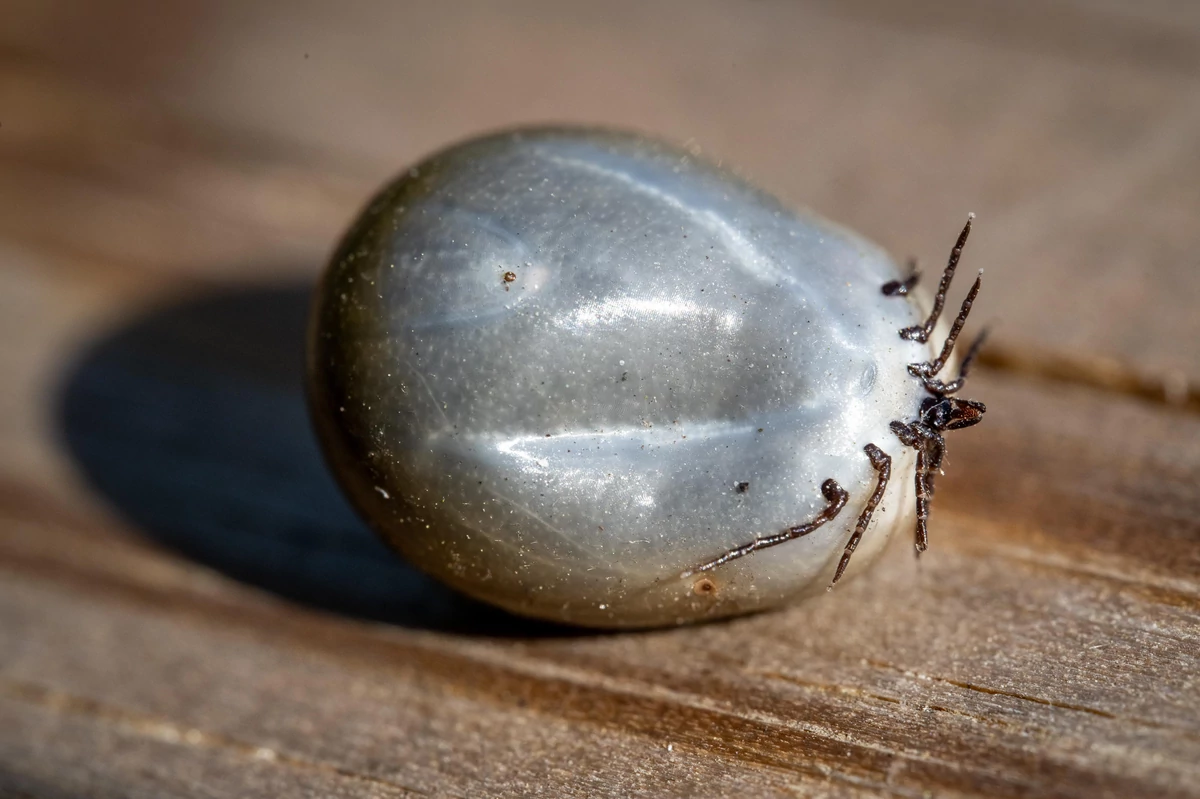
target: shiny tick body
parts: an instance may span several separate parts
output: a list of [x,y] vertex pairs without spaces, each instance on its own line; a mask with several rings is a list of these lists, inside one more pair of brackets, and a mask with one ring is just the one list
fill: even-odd
[[318,433],[341,484],[372,525],[415,564],[468,593],[520,613],[601,627],[654,626],[732,615],[771,607],[818,591],[867,564],[893,530],[923,530],[945,431],[977,422],[984,406],[952,397],[962,381],[938,382],[954,347],[930,344],[965,232],[929,315],[906,289],[912,282],[882,250],[846,229],[791,209],[741,179],[682,150],[641,137],[595,130],[533,129],[483,137],[435,154],[383,190],[346,235],[316,293],[309,353],[309,394]]

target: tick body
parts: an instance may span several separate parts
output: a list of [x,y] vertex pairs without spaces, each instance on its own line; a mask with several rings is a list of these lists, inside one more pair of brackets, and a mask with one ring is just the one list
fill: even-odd
[[631,135],[587,130],[536,129],[476,139],[437,154],[390,185],[371,203],[340,245],[317,293],[310,342],[310,399],[320,439],[345,490],[372,525],[416,565],[469,594],[523,614],[599,627],[657,626],[757,611],[819,591],[868,564],[894,530],[923,532],[944,430],[977,422],[983,406],[948,396],[958,387],[941,380],[943,343],[911,294],[880,289],[909,277],[883,250],[841,227],[795,211],[738,178],[673,147]]

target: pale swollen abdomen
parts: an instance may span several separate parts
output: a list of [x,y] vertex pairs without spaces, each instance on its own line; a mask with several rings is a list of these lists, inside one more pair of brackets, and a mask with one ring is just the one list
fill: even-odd
[[[850,565],[851,573],[867,565],[893,531],[914,528],[914,450],[900,445],[888,423],[915,418],[926,393],[906,365],[933,357],[932,345],[903,340],[897,331],[923,321],[911,298],[883,296],[880,286],[904,275],[879,247],[818,217],[798,213],[744,181],[680,149],[636,136],[595,130],[534,129],[475,139],[437,154],[400,177],[375,198],[341,243],[316,296],[310,344],[309,391],[318,433],[339,480],[369,522],[413,563],[461,591],[521,614],[599,627],[664,625],[755,611],[825,589],[877,477],[863,447],[874,442],[892,457],[892,480]],[[830,477],[850,496],[838,517],[806,536],[686,577],[681,574],[753,539],[805,522],[828,505],[819,488]]]

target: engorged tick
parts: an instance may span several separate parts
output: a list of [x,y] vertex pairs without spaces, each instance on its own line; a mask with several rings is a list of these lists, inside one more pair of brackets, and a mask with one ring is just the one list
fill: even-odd
[[958,397],[982,337],[951,376],[954,347],[980,287],[977,279],[944,341],[934,334],[971,224],[955,245],[930,309],[913,290],[917,276],[857,233],[786,205],[732,173],[683,149],[635,135],[581,128],[534,128],[478,137],[435,154],[386,186],[348,230],[316,292],[309,340],[308,393],[318,437],[343,489],[370,524],[412,563],[459,590],[517,613],[595,627],[641,627],[678,624],[764,610],[817,593],[863,570],[893,532],[915,530],[918,551],[927,546],[929,504],[944,455],[944,432],[978,423],[984,405]]

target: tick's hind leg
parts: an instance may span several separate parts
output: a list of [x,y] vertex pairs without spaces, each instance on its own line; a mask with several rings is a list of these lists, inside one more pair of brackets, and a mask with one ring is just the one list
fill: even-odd
[[848,500],[848,493],[833,479],[826,479],[820,488],[829,505],[810,521],[769,536],[756,539],[746,544],[733,549],[708,562],[685,571],[680,575],[680,579],[685,579],[701,572],[707,571],[762,549],[778,545],[804,536],[814,531],[837,516]]
[[867,445],[864,449],[878,474],[878,478],[876,487],[859,517],[855,529],[846,546],[834,576],[829,586],[830,590],[840,580],[848,565],[851,557],[862,538],[875,510],[883,498],[890,477],[891,465],[891,458],[878,447],[872,443]]

